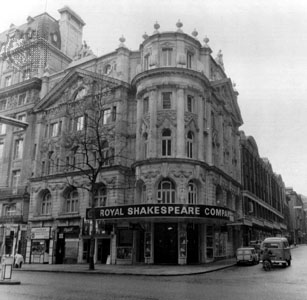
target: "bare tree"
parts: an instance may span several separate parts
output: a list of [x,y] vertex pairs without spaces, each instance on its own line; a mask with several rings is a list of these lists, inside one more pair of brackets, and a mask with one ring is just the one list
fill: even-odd
[[[116,92],[124,87],[119,85],[102,82],[95,82],[91,86],[91,90],[80,89],[73,99],[65,103],[65,116],[69,121],[69,126],[62,132],[62,149],[60,154],[51,153],[49,160],[53,167],[61,170],[65,174],[66,184],[73,189],[82,189],[87,191],[90,196],[90,205],[92,210],[96,208],[95,196],[99,187],[99,176],[106,167],[115,166],[121,166],[120,171],[126,173],[131,171],[126,153],[127,149],[128,131],[127,109],[123,108],[126,105],[116,99]],[[94,271],[94,257],[96,226],[96,218],[93,212],[90,239],[89,269]],[[113,184],[113,189],[129,189],[134,187],[133,176],[124,176],[129,182]]]

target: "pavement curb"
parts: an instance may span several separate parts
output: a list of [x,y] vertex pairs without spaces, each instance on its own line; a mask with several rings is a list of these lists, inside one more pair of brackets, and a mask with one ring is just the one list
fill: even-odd
[[23,272],[37,272],[62,273],[73,274],[71,273],[87,274],[91,275],[93,274],[98,275],[96,274],[109,275],[121,275],[125,276],[129,275],[138,276],[153,276],[151,277],[157,276],[161,277],[172,276],[184,276],[202,274],[209,273],[225,269],[232,267],[236,265],[236,263],[232,263],[234,264],[225,265],[217,267],[208,268],[203,270],[185,272],[169,273],[150,273],[150,271],[145,272],[140,271],[142,272],[117,271],[119,272],[114,271],[92,270],[55,270],[39,269],[33,270],[35,269],[17,269],[14,271]]

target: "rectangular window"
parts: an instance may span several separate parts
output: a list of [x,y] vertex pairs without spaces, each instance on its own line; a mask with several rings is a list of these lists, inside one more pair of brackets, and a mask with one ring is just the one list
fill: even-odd
[[6,124],[1,124],[0,122],[0,134],[5,134],[6,132]]
[[58,135],[61,135],[62,131],[62,121],[59,121],[58,131]]
[[18,105],[20,106],[26,104],[26,93],[22,93],[24,94],[20,94],[18,97]]
[[5,76],[5,87],[7,87],[11,85],[11,76],[7,76],[6,78]]
[[20,170],[16,170],[12,172],[12,184],[13,192],[16,193],[17,193],[18,185],[19,187],[20,175]]
[[170,48],[166,48],[162,49],[162,62],[163,66],[170,66],[172,62],[172,49]]
[[162,108],[165,109],[171,109],[171,99],[172,93],[170,92],[163,92],[162,95]]
[[58,135],[58,125],[59,127],[58,123],[52,123],[51,125],[50,123],[50,128],[49,135],[50,137],[54,137]]
[[102,123],[103,125],[108,124],[110,123],[111,117],[111,109],[106,109],[101,113],[103,113],[102,118]]
[[34,160],[36,156],[37,146],[37,144],[34,144],[33,149],[32,156],[32,160]]
[[146,55],[144,58],[144,69],[145,71],[149,69],[149,55]]
[[0,101],[0,110],[5,110],[7,106],[7,99],[4,99]]
[[190,95],[188,95],[187,98],[187,110],[188,112],[192,112],[196,111],[194,109],[194,97]]
[[162,156],[171,156],[171,139],[163,139],[162,142]]
[[20,159],[22,158],[23,150],[23,139],[17,139],[15,140],[14,155],[14,159]]
[[115,122],[116,121],[117,111],[117,107],[115,106],[113,106],[112,111],[112,121]]
[[78,131],[82,131],[84,128],[84,116],[79,116],[81,117],[77,117],[76,122],[76,128],[77,126],[76,130]]
[[41,175],[44,176],[45,174],[45,161],[42,161],[41,170]]
[[25,80],[30,79],[30,69],[25,69],[24,71],[23,69],[22,76],[22,80]]
[[[24,122],[26,122],[26,114],[19,114],[21,115],[17,115],[17,120]],[[15,126],[14,131],[22,130],[24,129],[20,127],[16,127]]]
[[0,161],[3,157],[4,143],[4,142],[1,138],[0,143]]
[[149,109],[149,98],[147,97],[143,99],[143,113],[146,114],[148,113]]
[[192,57],[193,57],[192,53],[188,52],[187,53],[187,68],[191,69],[192,67]]
[[9,204],[11,205],[6,205],[4,208],[4,215],[7,216],[12,216],[16,215],[16,204]]

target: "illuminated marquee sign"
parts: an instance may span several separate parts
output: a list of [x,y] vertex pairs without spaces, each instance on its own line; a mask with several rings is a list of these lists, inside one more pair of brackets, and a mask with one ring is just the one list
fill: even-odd
[[[233,215],[232,211],[228,209],[223,207],[202,205],[194,205],[172,204],[153,204],[151,205],[133,205],[117,206],[97,208],[94,209],[95,217],[97,219],[118,219],[125,218],[168,217],[179,217],[202,218],[215,218],[227,220]],[[92,209],[88,208],[86,212],[87,219],[92,219]]]

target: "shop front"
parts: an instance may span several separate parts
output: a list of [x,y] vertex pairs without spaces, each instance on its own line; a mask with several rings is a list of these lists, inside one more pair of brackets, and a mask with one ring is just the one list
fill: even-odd
[[51,263],[50,260],[52,257],[53,244],[53,240],[51,236],[51,228],[49,227],[40,227],[38,228],[31,228],[31,235],[30,256],[30,263],[39,263],[44,264]]
[[79,247],[79,243],[80,227],[78,226],[64,226],[62,227],[58,227],[57,233],[56,252],[55,254],[56,258],[56,264],[61,264],[66,263],[70,264],[73,263],[77,263],[78,259]]
[[233,254],[232,237],[232,229],[225,225],[233,221],[233,212],[225,207],[198,205],[166,204],[156,204],[152,205],[130,205],[98,208],[87,210],[87,220],[91,220],[94,212],[96,220],[102,220],[107,224],[112,222],[114,237],[110,244],[115,246],[110,249],[113,264],[135,264],[139,263],[152,264],[193,264],[209,262],[215,259],[229,256]]

